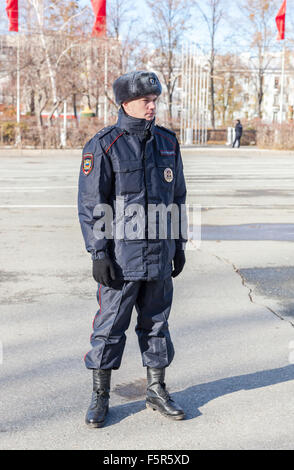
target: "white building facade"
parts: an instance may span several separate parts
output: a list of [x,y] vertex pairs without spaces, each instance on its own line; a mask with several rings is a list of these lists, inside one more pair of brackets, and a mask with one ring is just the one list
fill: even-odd
[[[244,66],[244,69],[235,71],[236,78],[241,87],[242,91],[238,98],[241,105],[239,110],[234,113],[234,118],[247,119],[259,118],[258,94],[260,77],[262,74],[262,87],[263,93],[261,105],[261,112],[262,120],[266,122],[280,122],[281,85],[282,81],[282,62],[280,53],[272,53],[265,58],[264,62],[268,64],[260,75],[257,60],[253,61],[249,53],[244,53],[239,57]],[[283,101],[282,114],[282,121],[293,120],[294,92],[294,61],[290,55],[286,61],[284,73]]]

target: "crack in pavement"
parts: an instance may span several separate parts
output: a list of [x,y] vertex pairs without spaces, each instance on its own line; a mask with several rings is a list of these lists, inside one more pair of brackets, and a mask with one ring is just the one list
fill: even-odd
[[[248,288],[248,295],[250,302],[261,307],[265,308],[281,320],[284,321],[286,320],[293,327],[294,327],[294,323],[290,320],[285,318],[270,307],[268,305],[261,303],[258,302],[253,299],[253,290],[250,286],[246,284],[246,281],[244,277],[234,263],[228,259],[215,254],[209,251],[208,253],[213,256],[215,257],[222,262],[224,262],[230,265],[239,276],[241,279],[242,284],[247,290]],[[200,249],[201,252],[205,251]]]

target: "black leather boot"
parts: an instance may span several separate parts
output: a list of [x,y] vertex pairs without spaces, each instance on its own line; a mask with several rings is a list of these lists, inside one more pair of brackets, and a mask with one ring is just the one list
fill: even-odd
[[109,397],[110,387],[111,373],[111,369],[104,370],[100,369],[98,370],[93,370],[93,387],[92,400],[90,405],[88,409],[85,421],[87,425],[93,428],[98,428],[103,426],[106,417],[108,412],[109,406]]
[[164,382],[165,373],[165,369],[163,368],[160,369],[147,367],[147,388],[146,407],[158,411],[165,416],[175,420],[180,420],[184,419],[185,415],[184,411],[180,408],[170,396],[166,389],[166,386]]

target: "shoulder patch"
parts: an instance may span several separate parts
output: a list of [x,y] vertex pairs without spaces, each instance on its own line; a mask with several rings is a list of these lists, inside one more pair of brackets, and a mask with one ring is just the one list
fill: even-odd
[[82,159],[82,169],[83,173],[87,176],[90,174],[94,167],[94,155],[91,153],[84,153]]
[[96,135],[96,137],[100,139],[101,138],[103,137],[112,131],[116,126],[110,126],[106,127],[100,130]]
[[[105,153],[107,154],[110,149],[115,142],[124,134],[125,134],[125,131],[121,129],[117,126],[110,126],[106,128],[101,130],[96,136],[99,140],[101,140],[100,144]],[[106,137],[105,139],[103,138]]]
[[176,133],[170,129],[163,127],[165,126],[156,125],[156,127],[157,127],[164,130],[165,131],[176,137]]
[[173,147],[174,151],[175,151],[177,143],[177,141],[176,134],[172,131],[163,127],[164,126],[156,126],[155,129],[154,133],[159,135],[163,138],[171,143]]

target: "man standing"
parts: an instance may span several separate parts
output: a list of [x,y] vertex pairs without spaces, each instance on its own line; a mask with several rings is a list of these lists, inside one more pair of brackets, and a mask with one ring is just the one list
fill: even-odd
[[234,148],[236,143],[238,148],[240,147],[240,142],[242,135],[243,129],[240,120],[238,120],[236,121],[235,132],[235,139],[233,143],[232,148]]
[[[113,84],[115,99],[120,108],[117,124],[100,130],[84,147],[80,173],[78,203],[80,223],[87,251],[91,253],[93,262],[93,276],[99,285],[97,294],[99,309],[94,319],[91,340],[92,349],[85,355],[85,366],[93,371],[93,387],[92,400],[86,416],[86,423],[92,427],[102,427],[108,411],[111,371],[120,367],[126,339],[125,333],[130,323],[134,305],[138,314],[136,330],[143,364],[147,369],[147,389],[146,406],[174,419],[184,419],[184,413],[167,392],[165,385],[165,368],[169,366],[174,356],[174,350],[168,327],[168,319],[172,303],[173,291],[172,277],[179,275],[185,264],[184,248],[187,240],[184,234],[181,209],[186,199],[186,188],[179,145],[174,132],[155,124],[157,99],[162,90],[158,77],[152,72],[137,71],[120,76]],[[178,211],[179,231],[178,236],[167,236],[157,233],[161,219],[156,212],[159,207],[167,208],[171,205]],[[166,211],[162,211],[166,218],[166,235],[173,224]]]

